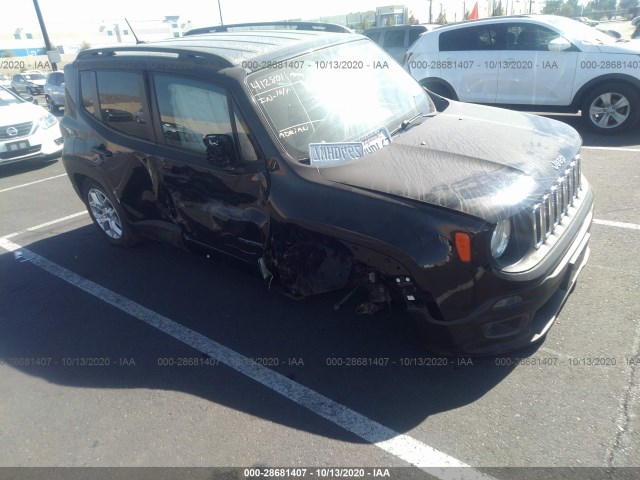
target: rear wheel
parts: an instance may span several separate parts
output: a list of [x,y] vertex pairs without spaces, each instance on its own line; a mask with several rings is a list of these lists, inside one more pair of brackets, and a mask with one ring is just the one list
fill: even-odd
[[125,218],[122,209],[111,193],[105,188],[97,182],[91,179],[87,179],[84,184],[83,189],[83,197],[90,215],[94,222],[99,228],[104,237],[112,244],[124,247],[130,247],[140,242],[140,237],[134,233]]
[[592,89],[585,97],[582,108],[582,116],[586,126],[596,133],[605,134],[615,134],[631,128],[640,119],[640,96],[631,86],[620,83],[612,83]]

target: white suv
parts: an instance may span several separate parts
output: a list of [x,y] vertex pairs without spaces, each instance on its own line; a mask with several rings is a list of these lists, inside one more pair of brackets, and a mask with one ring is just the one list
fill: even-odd
[[640,117],[640,44],[633,42],[619,42],[596,29],[564,17],[545,15],[523,15],[468,21],[450,25],[424,33],[408,51],[404,61],[405,67],[422,85],[442,96],[463,101],[495,105],[529,111],[574,113],[581,110],[587,125],[598,133],[616,133],[632,127]]

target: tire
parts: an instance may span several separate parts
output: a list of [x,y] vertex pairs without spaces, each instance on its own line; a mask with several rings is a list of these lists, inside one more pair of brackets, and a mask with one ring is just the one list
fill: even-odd
[[131,247],[141,242],[141,237],[133,232],[131,227],[126,220],[124,213],[120,205],[109,191],[97,182],[92,179],[87,179],[83,185],[83,199],[87,207],[89,214],[101,233],[111,244],[126,248]]
[[595,87],[585,95],[582,105],[582,118],[585,124],[592,132],[602,134],[616,134],[627,130],[637,123],[640,118],[640,95],[632,86],[622,83],[613,83]]
[[54,103],[50,96],[46,95],[45,98],[48,110],[52,113],[56,113],[59,111],[59,107],[56,105]]

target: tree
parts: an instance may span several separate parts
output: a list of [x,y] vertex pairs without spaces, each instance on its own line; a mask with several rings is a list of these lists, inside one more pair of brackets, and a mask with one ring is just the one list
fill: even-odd
[[616,5],[616,0],[593,0],[590,4],[594,17],[598,20],[604,17],[611,18],[611,12],[615,11]]
[[495,4],[492,12],[492,16],[503,16],[505,13],[502,4],[501,0],[496,6]]
[[416,24],[416,20],[414,15],[412,14],[411,14],[408,19],[408,24],[411,25],[412,25]]
[[470,14],[469,10],[465,10],[464,17],[463,15],[463,20],[468,20],[470,15]]
[[79,49],[81,51],[87,50],[91,48],[91,45],[86,41],[84,41],[80,44]]
[[637,0],[620,0],[619,7],[621,9],[627,10],[629,9],[638,7],[639,1]]
[[437,18],[435,23],[440,25],[444,25],[448,23],[447,20],[446,15],[446,11],[441,11]]
[[386,19],[385,24],[386,27],[395,26],[396,24],[395,19],[392,17]]

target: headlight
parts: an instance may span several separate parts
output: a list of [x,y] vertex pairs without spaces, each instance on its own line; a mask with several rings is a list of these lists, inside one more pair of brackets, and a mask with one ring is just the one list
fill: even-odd
[[49,113],[44,116],[40,118],[40,122],[39,123],[41,128],[45,129],[49,128],[57,123],[56,117]]
[[491,250],[493,257],[497,259],[503,255],[506,249],[510,239],[511,231],[510,222],[508,218],[499,222],[496,226],[493,232],[491,239]]

